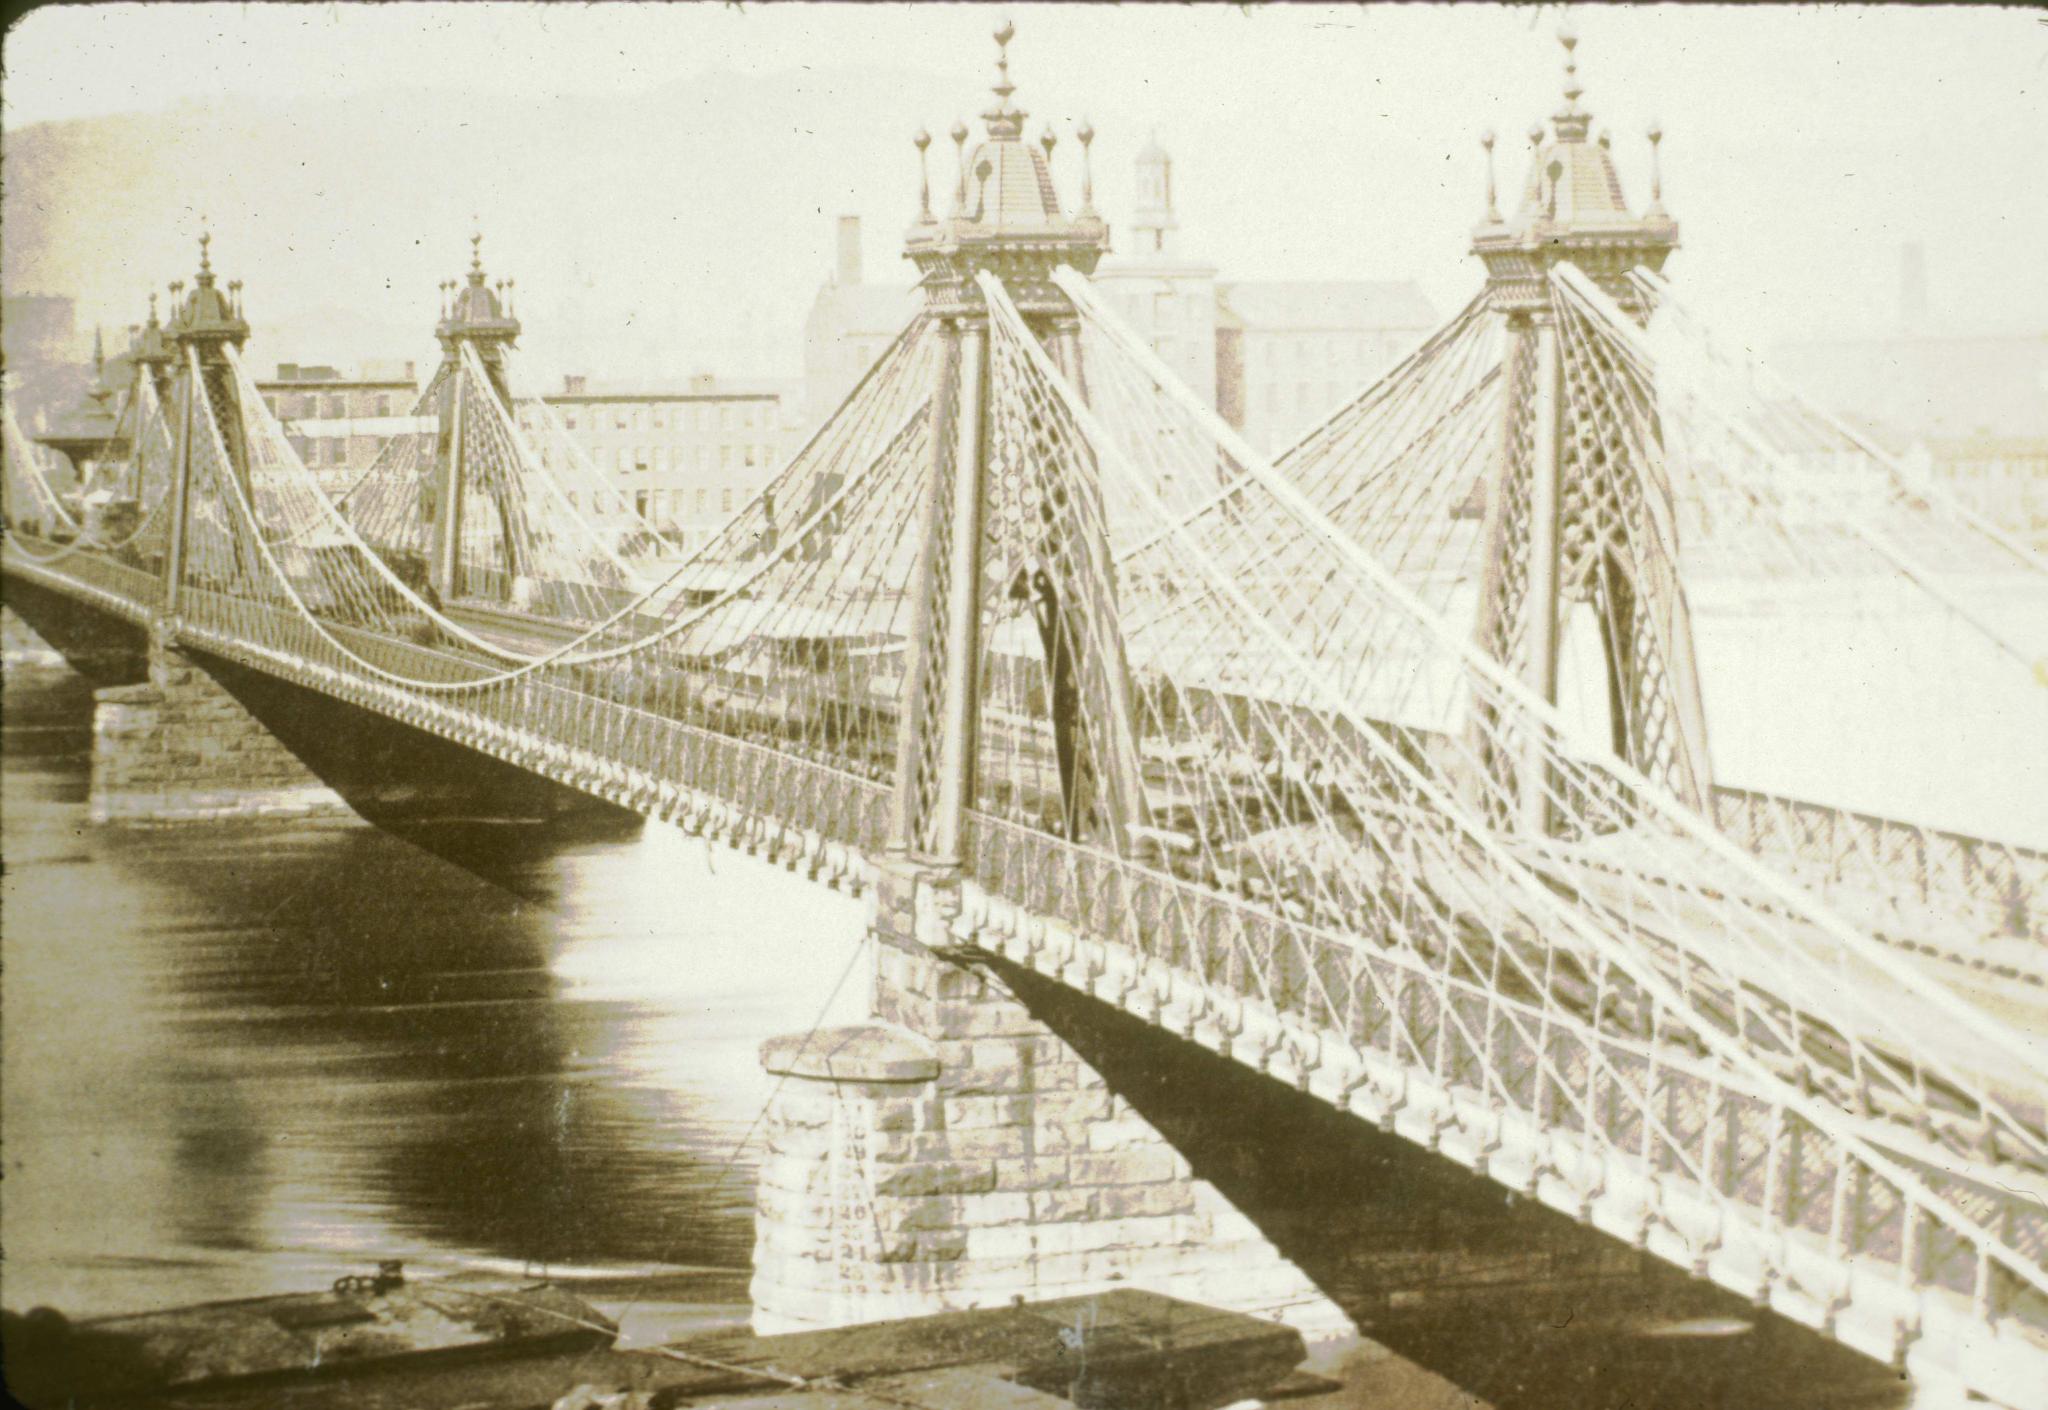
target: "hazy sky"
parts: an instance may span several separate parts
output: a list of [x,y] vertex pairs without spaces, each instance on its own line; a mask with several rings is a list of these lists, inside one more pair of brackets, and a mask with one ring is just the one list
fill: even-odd
[[[783,348],[793,371],[802,312],[829,265],[833,215],[866,217],[870,277],[901,279],[900,234],[916,211],[916,165],[908,137],[921,123],[935,134],[988,106],[995,18],[1016,19],[1011,68],[1034,135],[1045,121],[1067,140],[1084,113],[1096,124],[1098,204],[1122,227],[1134,150],[1153,132],[1172,152],[1185,249],[1238,278],[1412,278],[1449,315],[1479,282],[1466,246],[1484,202],[1479,130],[1499,130],[1504,200],[1521,188],[1528,125],[1560,106],[1559,8],[1050,6],[336,5],[63,7],[34,11],[7,37],[5,126],[227,103],[261,129],[269,113],[322,113],[275,136],[291,152],[294,180],[251,191],[221,177],[219,151],[167,152],[160,160],[190,164],[224,263],[248,283],[252,312],[316,341],[323,312],[341,303],[371,324],[425,329],[436,280],[460,268],[470,210],[482,217],[494,268],[517,274],[535,366],[675,372],[712,357]],[[1663,121],[1665,198],[1684,234],[1670,273],[1721,326],[1762,346],[1805,331],[1884,328],[1896,317],[1900,244],[1925,243],[1935,321],[1968,331],[2048,329],[2048,25],[2021,9],[1585,7],[1575,16],[1586,105],[1613,136],[1630,202],[1647,199],[1647,121]],[[132,320],[144,290],[188,272],[197,209],[166,207],[105,233],[105,257],[7,270],[7,288],[71,279],[90,319]],[[490,146],[493,123],[511,114],[550,133],[548,143]],[[1070,206],[1078,188],[1078,150],[1064,140],[1055,165]],[[423,142],[417,165],[360,155]],[[403,107],[407,133],[379,128]]]

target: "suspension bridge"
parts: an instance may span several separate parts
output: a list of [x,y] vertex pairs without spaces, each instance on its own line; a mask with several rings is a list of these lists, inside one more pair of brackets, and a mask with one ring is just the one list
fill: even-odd
[[[780,862],[823,884],[877,892],[875,928],[886,956],[998,957],[1123,1007],[1869,1355],[2012,1406],[2048,1406],[2048,1052],[2042,1040],[2048,863],[2036,819],[1967,831],[1721,777],[1716,746],[1767,725],[1716,714],[1757,602],[1800,607],[1765,632],[1793,651],[1777,689],[1856,729],[1857,708],[1798,677],[1831,648],[1886,642],[1891,669],[2003,693],[2023,740],[2048,740],[2048,696],[2033,677],[2048,648],[2048,563],[1708,332],[1661,271],[1679,236],[1658,189],[1633,212],[1568,58],[1564,107],[1531,132],[1526,185],[1504,210],[1492,178],[1473,245],[1486,277],[1469,306],[1290,449],[1255,453],[1092,290],[1107,240],[1083,152],[1079,206],[1061,205],[1051,130],[1030,141],[1008,72],[1007,26],[984,137],[930,154],[907,246],[925,305],[826,422],[711,544],[674,562],[538,403],[513,398],[518,321],[480,260],[442,293],[439,367],[402,433],[345,493],[323,493],[250,378],[240,286],[201,266],[136,338],[116,427],[98,456],[70,466],[6,419],[6,580],[147,632],[158,655],[233,664]],[[895,1291],[917,1292],[915,1255],[877,1256]],[[1945,728],[1879,701],[1890,726]]]

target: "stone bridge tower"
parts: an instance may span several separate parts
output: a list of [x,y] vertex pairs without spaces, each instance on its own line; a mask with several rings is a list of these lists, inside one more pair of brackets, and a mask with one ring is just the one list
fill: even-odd
[[176,619],[187,571],[192,507],[193,449],[206,402],[210,401],[228,463],[225,468],[248,494],[251,484],[239,389],[227,354],[230,347],[238,352],[251,332],[242,312],[240,280],[220,288],[210,264],[210,233],[201,232],[200,267],[188,297],[181,282],[171,286],[175,307],[168,334],[180,367],[182,393],[176,410],[178,451],[172,486],[166,558],[165,616]]
[[470,463],[475,448],[464,419],[470,379],[460,374],[465,348],[474,350],[492,392],[510,416],[513,406],[506,380],[506,355],[522,330],[505,303],[510,281],[489,282],[480,257],[481,233],[472,235],[472,262],[465,279],[442,284],[443,310],[435,331],[444,355],[444,368],[438,412],[440,423],[433,477],[427,488],[422,513],[429,526],[429,582],[444,603],[475,591],[483,585],[464,582],[461,550],[467,501],[472,490],[485,488],[500,518],[505,594],[527,566],[518,560],[519,536],[514,532],[513,509],[502,486],[489,482],[481,466]]
[[[1511,217],[1501,217],[1493,188],[1491,132],[1482,137],[1489,163],[1487,217],[1474,233],[1473,248],[1486,267],[1489,300],[1507,319],[1501,452],[1486,496],[1484,578],[1478,629],[1479,644],[1546,700],[1556,703],[1562,635],[1573,604],[1589,604],[1599,627],[1607,675],[1607,709],[1614,752],[1697,808],[1709,803],[1711,777],[1689,620],[1670,550],[1675,542],[1661,463],[1645,464],[1616,428],[1627,414],[1620,369],[1600,364],[1597,349],[1563,345],[1548,276],[1560,263],[1571,262],[1640,322],[1649,313],[1629,274],[1639,266],[1657,272],[1678,244],[1678,225],[1664,212],[1654,156],[1663,133],[1652,125],[1652,194],[1641,215],[1629,211],[1605,133],[1595,141],[1576,71],[1574,34],[1561,32],[1566,58],[1563,108],[1530,131],[1531,158],[1521,200]],[[1554,821],[1533,757],[1490,764],[1513,788],[1526,830],[1548,832]]]
[[1006,58],[1013,27],[997,28],[998,76],[981,143],[955,124],[950,215],[934,215],[928,171],[920,214],[906,237],[943,344],[932,406],[934,449],[908,655],[890,848],[876,863],[869,936],[875,952],[872,1025],[776,1039],[763,1049],[764,1064],[782,1079],[770,1115],[759,1202],[754,1301],[761,1330],[823,1326],[1101,1290],[1126,1282],[1249,1309],[1279,1309],[1313,1328],[1343,1325],[1342,1315],[990,968],[951,936],[974,846],[975,768],[983,632],[996,603],[1025,604],[1039,633],[1066,835],[1123,850],[1144,806],[1102,517],[1092,482],[1051,486],[1028,517],[1007,505],[1037,427],[1015,408],[991,408],[988,317],[975,277],[994,272],[1064,374],[1086,394],[1077,314],[1050,276],[1063,263],[1089,274],[1109,246],[1084,167],[1094,132],[1082,124],[1083,200],[1072,216],[1062,210],[1053,175],[1054,134],[1027,141]]

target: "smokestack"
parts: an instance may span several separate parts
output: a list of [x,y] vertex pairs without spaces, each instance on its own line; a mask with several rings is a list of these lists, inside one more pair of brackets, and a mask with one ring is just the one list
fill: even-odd
[[1900,317],[1903,328],[1909,331],[1922,331],[1926,326],[1928,298],[1924,246],[1918,242],[1909,242],[1903,245],[1901,254]]
[[862,262],[860,218],[854,215],[842,215],[838,221],[837,283],[842,286],[854,286],[862,283]]

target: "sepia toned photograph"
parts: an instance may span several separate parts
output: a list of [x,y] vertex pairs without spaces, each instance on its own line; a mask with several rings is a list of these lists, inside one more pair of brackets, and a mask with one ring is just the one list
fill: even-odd
[[2048,10],[1998,5],[389,3],[44,4],[10,20],[0,55],[0,644],[0,1372],[11,1404],[75,1410],[2048,1410]]

